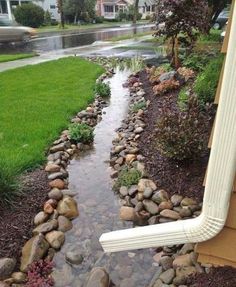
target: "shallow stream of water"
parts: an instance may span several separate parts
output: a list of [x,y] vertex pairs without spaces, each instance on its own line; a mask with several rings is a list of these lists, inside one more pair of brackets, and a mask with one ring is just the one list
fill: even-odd
[[[143,287],[148,286],[153,276],[158,270],[157,264],[153,260],[154,251],[147,249],[142,251],[122,252],[110,254],[105,254],[102,249],[99,242],[99,238],[101,234],[107,231],[115,230],[132,227],[131,223],[119,221],[119,200],[112,190],[109,167],[109,162],[110,150],[112,146],[112,140],[115,136],[115,130],[120,126],[128,111],[129,97],[128,90],[121,85],[128,79],[129,72],[125,71],[121,72],[117,71],[115,75],[109,80],[111,88],[111,97],[108,107],[103,110],[103,120],[95,127],[95,138],[93,148],[72,160],[68,169],[69,173],[69,189],[79,192],[76,198],[79,207],[80,215],[73,223],[73,229],[66,233],[66,241],[60,252],[58,252],[54,258],[55,265],[54,277],[56,280],[56,287],[77,287],[84,286],[89,273],[93,267],[104,267],[109,274],[111,279],[115,286],[124,287]],[[82,264],[77,266],[72,266],[65,262],[65,252],[78,250],[84,255],[84,260]]]

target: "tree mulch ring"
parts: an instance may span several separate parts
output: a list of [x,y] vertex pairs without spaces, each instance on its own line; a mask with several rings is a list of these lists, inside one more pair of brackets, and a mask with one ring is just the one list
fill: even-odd
[[[151,83],[149,82],[147,73],[144,71],[139,74],[140,79],[143,84],[143,87],[146,93],[145,99],[150,101],[150,104],[145,115],[144,119],[146,126],[138,142],[141,153],[145,158],[145,165],[150,179],[154,180],[159,188],[164,189],[172,195],[177,193],[189,197],[195,198],[200,202],[202,201],[204,189],[203,184],[208,162],[209,156],[208,152],[201,154],[197,160],[186,160],[182,162],[174,161],[162,156],[155,147],[155,127],[158,117],[163,110],[168,107],[172,111],[176,111],[178,108],[177,103],[178,91],[171,92],[161,96],[154,95]],[[203,131],[207,139],[209,139],[211,131],[214,113],[214,107],[212,107],[209,114],[205,113],[206,118],[206,122],[209,122],[209,127]],[[206,148],[208,143],[206,142]]]
[[47,175],[44,170],[37,169],[35,171],[28,173],[22,177],[22,186],[23,195],[15,199],[14,205],[11,207],[7,206],[3,207],[0,207],[1,220],[0,223],[0,258],[4,257],[8,257],[17,259],[18,265],[20,258],[21,254],[21,250],[26,241],[32,237],[33,223],[33,219],[36,214],[40,211],[47,198],[47,195],[50,190],[48,183]]
[[236,287],[236,269],[235,269],[231,267],[220,267],[216,268],[212,268],[209,274],[204,273],[202,274],[197,274],[197,275],[193,277],[188,279],[187,284],[187,286],[194,287]]

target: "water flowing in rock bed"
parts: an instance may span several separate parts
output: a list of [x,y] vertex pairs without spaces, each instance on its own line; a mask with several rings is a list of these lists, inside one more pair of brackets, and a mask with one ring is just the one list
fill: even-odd
[[[128,252],[122,252],[110,254],[104,254],[99,242],[99,238],[102,233],[108,231],[131,227],[131,223],[119,221],[119,200],[112,191],[112,183],[110,178],[109,165],[108,161],[112,144],[112,140],[115,136],[117,127],[118,129],[128,110],[129,99],[128,90],[122,86],[126,81],[129,75],[128,71],[122,71],[117,70],[114,76],[109,80],[111,88],[111,95],[109,105],[103,111],[103,117],[101,122],[96,126],[94,144],[92,149],[82,153],[79,157],[72,160],[68,169],[69,175],[69,186],[71,190],[78,191],[76,198],[79,206],[80,216],[73,223],[73,229],[66,233],[66,241],[60,252],[58,252],[54,258],[55,267],[53,274],[56,287],[77,287],[84,286],[90,272],[93,267],[104,267],[109,274],[111,279],[115,286],[124,287],[141,287],[148,286],[152,278],[159,268],[152,258],[155,253],[154,250],[144,250]],[[81,265],[72,265],[66,263],[65,256],[67,251],[78,251],[85,257]]]

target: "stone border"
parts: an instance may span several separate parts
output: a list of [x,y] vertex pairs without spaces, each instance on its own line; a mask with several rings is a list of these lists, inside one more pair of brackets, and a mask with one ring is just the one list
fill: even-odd
[[[65,240],[65,232],[69,231],[73,226],[71,221],[79,215],[79,212],[76,200],[73,197],[78,193],[68,189],[68,173],[66,169],[74,155],[79,153],[84,150],[89,149],[91,146],[80,143],[76,145],[71,143],[68,134],[68,130],[64,130],[58,139],[54,141],[47,153],[47,162],[45,166],[45,170],[48,175],[49,185],[51,189],[48,195],[48,200],[44,203],[43,210],[36,215],[33,220],[35,227],[32,233],[32,238],[27,241],[23,247],[20,267],[20,271],[12,273],[16,264],[16,259],[4,258],[0,259],[0,275],[5,275],[0,278],[0,287],[15,286],[25,286],[21,284],[26,283],[26,273],[29,265],[43,258],[52,261],[55,254],[62,246]],[[96,95],[94,102],[88,106],[85,110],[79,112],[71,121],[71,123],[85,123],[94,128],[102,118],[102,109],[107,106],[107,102],[100,96]],[[113,69],[109,69],[104,64],[106,71],[95,82],[106,80],[114,74]]]
[[[144,116],[148,111],[149,102],[144,99],[145,93],[142,84],[139,79],[138,75],[132,75],[127,84],[129,88],[131,98],[129,112],[126,118],[117,132],[117,136],[113,139],[113,146],[111,150],[110,164],[112,169],[111,174],[115,184],[122,168],[139,170],[141,177],[137,184],[130,187],[122,186],[117,191],[120,198],[121,207],[120,210],[120,219],[131,221],[138,225],[148,225],[170,222],[182,219],[187,219],[200,216],[202,204],[198,204],[196,200],[192,198],[184,197],[178,194],[170,196],[166,190],[158,190],[156,184],[152,180],[148,179],[148,175],[145,170],[144,158],[139,150],[137,141],[145,128]],[[195,244],[185,244],[181,245],[161,248],[157,248],[157,254],[152,258],[161,267],[150,283],[148,287],[165,287],[169,286],[174,287],[176,286],[187,287],[185,284],[188,276],[198,273],[209,272],[210,265],[200,265],[197,261],[197,255],[195,251]],[[141,103],[141,109],[135,110],[134,108]]]

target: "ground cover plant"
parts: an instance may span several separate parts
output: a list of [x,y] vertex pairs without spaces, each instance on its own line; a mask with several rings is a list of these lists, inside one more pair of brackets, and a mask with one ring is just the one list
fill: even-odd
[[96,83],[95,88],[95,93],[100,96],[102,97],[106,97],[110,96],[111,92],[111,90],[109,84],[99,81],[100,82]]
[[129,188],[130,187],[133,185],[138,184],[138,183],[141,178],[141,174],[137,169],[133,168],[127,168],[129,167],[122,169],[118,176],[117,181],[116,181],[114,186],[113,187],[114,190],[117,191],[121,188],[119,187],[125,186]]
[[0,63],[12,61],[26,58],[30,58],[38,55],[34,53],[26,53],[24,54],[4,54],[0,55]]
[[[4,72],[0,74],[0,84],[1,88],[0,101],[1,101],[0,110],[0,202],[4,201],[12,195],[11,188],[13,183],[12,179],[24,170],[33,168],[44,161],[47,146],[57,137],[60,130],[66,127],[69,120],[73,114],[86,107],[88,103],[93,101],[95,81],[98,76],[103,72],[103,68],[91,62],[75,57],[71,57],[32,66],[28,66],[21,68]],[[6,182],[5,178],[10,178]]]
[[210,61],[206,68],[199,74],[197,78],[195,83],[194,90],[198,96],[199,102],[203,105],[207,103],[208,102],[213,102],[215,95],[223,63],[224,59],[224,55],[219,55],[218,57]]
[[69,136],[71,141],[77,143],[84,143],[84,144],[92,142],[94,137],[93,130],[91,127],[86,124],[83,123],[81,124],[74,123],[69,126]]

